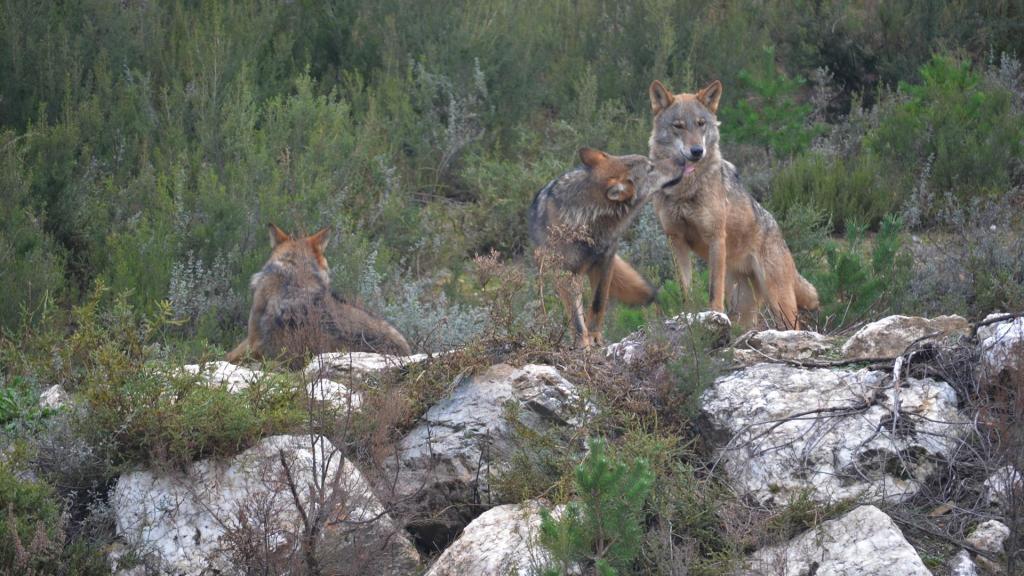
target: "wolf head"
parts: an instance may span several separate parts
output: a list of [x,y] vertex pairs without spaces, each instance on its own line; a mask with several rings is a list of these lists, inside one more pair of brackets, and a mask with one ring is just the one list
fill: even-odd
[[718,156],[719,126],[716,114],[722,91],[722,83],[716,79],[695,94],[684,93],[673,95],[660,81],[656,80],[650,86],[649,92],[654,120],[649,144],[651,157],[655,159],[673,159],[681,163],[686,162],[685,174],[691,173],[702,159]]
[[594,191],[602,196],[605,201],[617,204],[634,205],[644,201],[651,193],[664,187],[672,185],[679,181],[682,171],[680,166],[672,161],[653,162],[645,156],[637,155],[614,156],[593,148],[581,148],[578,153],[588,172],[588,177]]
[[261,272],[253,277],[253,285],[257,282],[260,275],[272,269],[282,270],[295,277],[311,277],[326,286],[330,284],[328,264],[323,253],[329,242],[329,229],[325,228],[309,236],[295,239],[272,223],[269,226],[269,234],[272,250],[270,257]]

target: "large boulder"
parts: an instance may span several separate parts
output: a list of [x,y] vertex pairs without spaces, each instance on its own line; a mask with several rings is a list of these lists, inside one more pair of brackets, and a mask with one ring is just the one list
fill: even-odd
[[745,574],[752,576],[839,576],[846,575],[869,576],[932,576],[912,546],[907,542],[898,526],[884,513],[874,506],[861,506],[837,519],[826,522],[783,545],[760,550],[752,556],[749,567]]
[[519,424],[539,433],[555,428],[568,430],[579,425],[580,418],[590,409],[577,393],[576,387],[551,366],[527,365],[519,369],[500,363],[478,375],[461,378],[447,397],[429,409],[415,428],[401,440],[397,457],[398,471],[396,489],[399,501],[408,503],[405,512],[414,517],[408,526],[423,547],[440,548],[460,529],[484,509],[501,502],[491,491],[490,480],[507,469],[518,446],[513,424],[505,417],[510,413],[516,413]]
[[606,353],[608,357],[632,365],[639,364],[650,357],[656,357],[660,362],[665,354],[654,354],[655,350],[672,350],[685,347],[689,350],[693,337],[703,340],[709,345],[723,345],[729,340],[731,324],[728,318],[724,313],[713,311],[697,313],[682,313],[666,320],[658,330],[652,331],[646,328],[633,333],[618,342],[607,346]]
[[134,471],[119,478],[111,499],[118,536],[146,560],[146,565],[157,566],[162,573],[179,575],[222,574],[247,574],[267,566],[272,572],[301,565],[307,531],[302,517],[313,518],[320,511],[323,532],[316,541],[317,559],[326,574],[410,574],[418,571],[419,555],[390,518],[358,470],[323,437],[277,436],[263,439],[258,444],[227,461],[204,460],[195,463],[185,472]]
[[807,369],[777,364],[758,364],[719,378],[701,397],[702,413],[708,436],[715,442],[725,470],[737,489],[763,502],[783,503],[804,492],[820,503],[849,498],[902,499],[911,496],[938,466],[937,462],[953,454],[963,429],[954,390],[948,384],[929,379],[906,378],[895,388],[888,373],[868,370]]
[[931,335],[966,335],[970,332],[968,322],[963,317],[955,315],[941,316],[934,318],[912,317],[897,315],[884,318],[866,325],[853,335],[842,347],[842,355],[848,359],[889,358],[902,355],[913,342]]
[[537,542],[541,522],[540,505],[534,501],[521,504],[501,505],[486,511],[466,526],[459,538],[455,541],[438,557],[425,576],[462,576],[492,574],[516,574],[523,576],[538,574],[548,560],[547,552]]

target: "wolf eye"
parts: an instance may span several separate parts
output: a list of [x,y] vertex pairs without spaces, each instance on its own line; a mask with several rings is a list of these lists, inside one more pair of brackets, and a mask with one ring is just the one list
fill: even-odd
[[686,125],[684,121],[677,121],[673,123],[674,127],[681,130],[684,129]]
[[705,126],[705,121],[703,118],[699,118],[697,122],[698,126],[701,127]]

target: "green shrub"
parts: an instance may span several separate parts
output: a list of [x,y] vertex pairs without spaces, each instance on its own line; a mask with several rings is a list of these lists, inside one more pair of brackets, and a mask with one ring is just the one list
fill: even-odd
[[551,554],[552,562],[543,572],[552,576],[574,574],[578,566],[593,566],[598,574],[609,576],[628,571],[639,551],[644,531],[642,511],[655,479],[646,461],[637,459],[631,466],[607,454],[605,441],[598,438],[588,442],[589,454],[576,470],[575,483],[578,500],[569,503],[557,521],[548,510],[541,510],[542,520],[540,542]]
[[1013,94],[1005,87],[985,81],[979,69],[968,61],[938,54],[920,69],[920,84],[900,83],[900,89],[906,96],[896,104],[883,108],[878,127],[866,135],[863,143],[864,151],[880,159],[880,172],[888,175],[888,187],[900,201],[906,200],[918,177],[926,180],[917,184],[932,193],[932,204],[919,206],[921,223],[932,224],[944,200],[943,195],[949,192],[960,199],[1003,193],[1021,182],[1020,175],[1014,175],[1015,167],[1024,149],[1024,123],[1019,112],[1012,109]]
[[0,568],[3,572],[30,574],[80,574],[84,576],[109,574],[105,556],[101,550],[79,539],[69,540],[66,533],[59,503],[51,487],[42,482],[20,478],[8,463],[0,464],[0,509],[3,515],[3,522],[0,531]]
[[891,216],[884,218],[878,232],[869,248],[864,246],[865,227],[854,223],[848,225],[844,244],[833,240],[824,245],[825,268],[817,272],[810,272],[810,279],[817,288],[821,305],[821,316],[826,327],[839,328],[873,316],[882,315],[893,310],[905,294],[911,273],[912,257],[902,248],[901,223],[897,217]]
[[901,197],[893,194],[893,190],[883,178],[882,166],[874,154],[866,153],[847,160],[812,152],[797,158],[790,164],[777,172],[773,178],[768,206],[777,216],[797,207],[808,207],[813,210],[828,215],[836,231],[843,231],[852,219],[864,222],[873,227],[877,225],[885,215],[899,209]]
[[802,152],[816,135],[822,132],[823,126],[809,124],[808,120],[812,108],[810,104],[797,102],[797,94],[806,81],[801,77],[789,78],[776,67],[774,48],[769,47],[764,50],[760,66],[751,70],[745,69],[739,72],[740,84],[737,88],[748,96],[739,99],[732,105],[721,109],[719,116],[722,120],[723,138],[728,142],[748,143],[764,147],[771,155],[785,159]]

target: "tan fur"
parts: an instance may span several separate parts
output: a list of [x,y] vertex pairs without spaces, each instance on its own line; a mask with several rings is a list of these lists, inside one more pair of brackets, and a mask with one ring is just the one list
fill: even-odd
[[656,291],[647,280],[643,277],[623,259],[616,255],[611,263],[612,269],[609,291],[612,297],[619,301],[629,305],[646,305],[652,302],[656,295]]
[[721,82],[716,81],[694,94],[673,94],[656,80],[650,88],[654,124],[650,144],[651,157],[657,159],[674,158],[692,165],[679,183],[656,194],[654,198],[655,211],[672,248],[684,292],[689,293],[692,277],[691,251],[708,262],[710,271],[710,305],[713,310],[724,311],[726,292],[731,294],[731,305],[740,324],[749,327],[755,324],[761,303],[766,303],[780,326],[795,329],[799,327],[798,309],[816,309],[819,302],[813,286],[798,274],[791,255],[774,218],[741,186],[734,166],[722,159],[718,148],[717,109],[722,90]]
[[328,230],[322,230],[309,237],[294,239],[271,223],[270,236],[273,249],[269,260],[252,279],[253,303],[249,316],[247,337],[225,359],[235,363],[247,355],[254,357],[281,358],[294,365],[312,353],[336,351],[364,351],[407,355],[412,352],[406,340],[393,326],[355,305],[344,301],[331,293],[328,266],[323,252],[328,240]]

